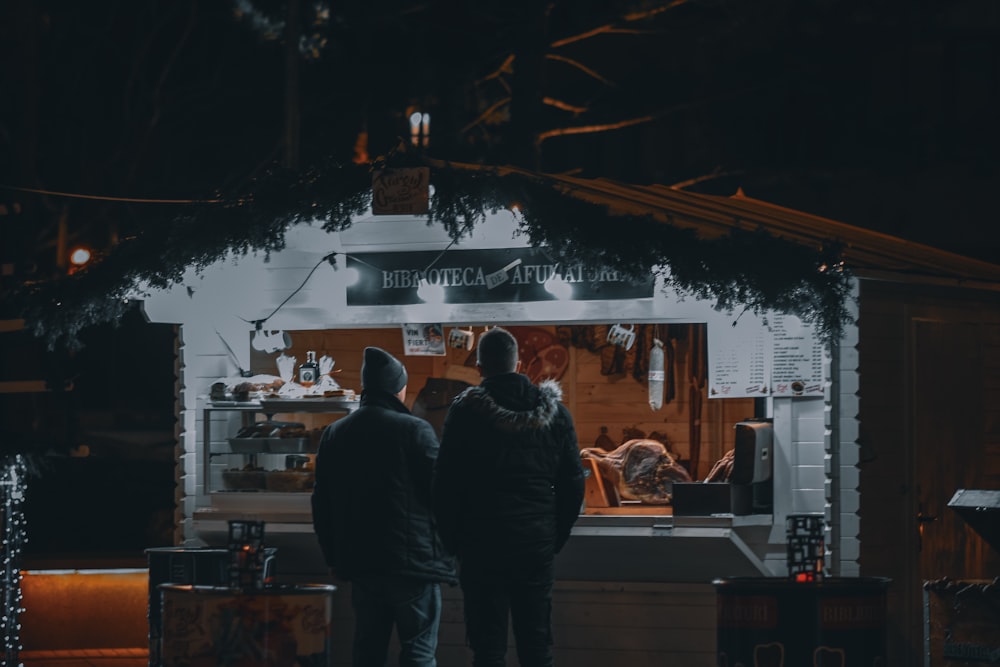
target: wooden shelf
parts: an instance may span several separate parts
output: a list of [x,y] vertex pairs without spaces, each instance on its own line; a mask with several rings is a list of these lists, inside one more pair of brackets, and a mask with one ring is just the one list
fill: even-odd
[[587,507],[584,511],[584,515],[649,515],[672,516],[673,510],[672,506],[662,505],[653,505],[630,504],[616,507]]

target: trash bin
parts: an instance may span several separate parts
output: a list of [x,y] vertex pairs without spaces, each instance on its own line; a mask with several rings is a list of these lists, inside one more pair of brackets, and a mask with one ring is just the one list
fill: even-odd
[[286,585],[253,590],[225,587],[161,584],[160,589],[162,601],[162,664],[166,667],[189,667],[201,665],[237,665],[244,667],[327,667],[330,652],[332,613],[332,595],[336,586],[321,584]]
[[720,667],[730,667],[741,664],[762,667],[833,665],[848,667],[886,664],[886,595],[889,579],[870,577],[866,578],[827,578],[809,582],[795,581],[785,578],[742,578],[718,579],[713,582],[717,595],[717,662]]
[[[159,547],[146,549],[149,578],[148,585],[149,595],[147,616],[149,625],[149,667],[161,667],[161,603],[159,586],[166,583],[208,586],[221,586],[229,584],[231,556],[228,548],[190,547]],[[274,557],[277,550],[268,547],[265,551],[265,580],[270,581],[274,579]]]

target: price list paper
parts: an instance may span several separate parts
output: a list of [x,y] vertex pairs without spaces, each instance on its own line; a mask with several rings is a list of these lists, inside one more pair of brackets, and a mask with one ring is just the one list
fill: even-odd
[[709,368],[709,398],[763,397],[769,395],[769,380],[771,368],[771,335],[767,328],[748,321],[736,322],[727,322],[722,326],[708,326]]
[[783,315],[773,314],[770,320],[773,339],[772,395],[777,396],[808,396],[823,395],[823,345],[815,334],[813,326],[792,315]]

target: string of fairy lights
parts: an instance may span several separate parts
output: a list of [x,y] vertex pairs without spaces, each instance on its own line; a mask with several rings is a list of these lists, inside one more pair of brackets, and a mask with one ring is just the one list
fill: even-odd
[[[239,318],[246,322],[254,325],[256,331],[261,331],[264,324],[274,316],[297,294],[303,289],[322,264],[327,263],[336,268],[336,257],[341,256],[373,269],[378,272],[383,272],[381,268],[355,255],[338,251],[333,251],[323,256],[308,272],[305,277],[296,288],[289,293],[267,316],[254,320]],[[418,297],[427,302],[443,302],[443,292],[440,286],[430,284],[425,277],[421,277],[417,290]],[[425,276],[458,241],[452,239],[422,270],[420,275]],[[559,281],[554,275],[548,282],[547,287],[551,293],[555,288],[551,286]],[[510,269],[513,265],[504,268]]]
[[27,486],[27,467],[25,459],[20,453],[6,458],[0,466],[0,501],[3,515],[2,536],[2,573],[0,577],[0,587],[3,597],[3,607],[0,611],[0,633],[2,633],[4,665],[17,665],[20,651],[20,614],[24,611],[22,607],[21,572],[20,566],[22,549],[27,540],[26,528],[22,508]]
[[[335,250],[325,255],[312,266],[298,286],[293,290],[267,315],[258,319],[238,318],[253,326],[259,336],[266,323],[273,317],[306,286],[316,271],[326,262],[336,268],[336,257],[340,256],[366,266],[381,273],[383,269],[355,255]],[[428,273],[455,244],[454,239],[444,248],[419,272],[420,278],[416,289],[417,297],[426,303],[437,304],[445,303],[444,287],[431,281],[428,277]],[[544,289],[557,300],[569,300],[572,296],[572,287],[558,271],[553,271],[543,282]],[[500,272],[507,272],[522,262],[518,259],[501,268]],[[356,273],[355,269],[348,267],[347,271]]]

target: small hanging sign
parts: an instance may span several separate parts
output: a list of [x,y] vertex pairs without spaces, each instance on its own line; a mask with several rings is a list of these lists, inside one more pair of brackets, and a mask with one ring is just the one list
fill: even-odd
[[443,326],[439,323],[405,323],[401,325],[403,338],[404,354],[408,356],[443,356],[446,352]]
[[372,211],[374,215],[416,215],[429,213],[429,188],[430,170],[426,167],[385,169],[372,172]]

